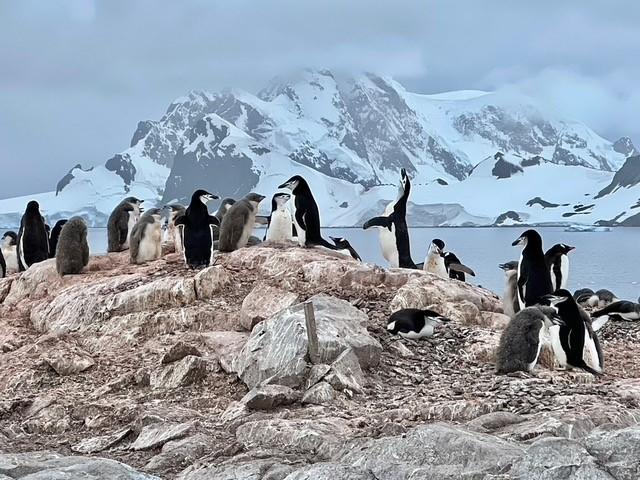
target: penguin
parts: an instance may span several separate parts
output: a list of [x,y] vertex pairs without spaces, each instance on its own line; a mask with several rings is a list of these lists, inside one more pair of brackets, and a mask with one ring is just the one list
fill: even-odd
[[142,211],[141,204],[144,202],[134,197],[128,197],[115,207],[108,220],[108,245],[107,252],[120,252],[129,248],[129,242],[132,229],[139,219]]
[[294,194],[294,211],[293,220],[297,233],[299,245],[303,247],[322,246],[334,250],[337,248],[324,239],[321,235],[319,210],[316,202],[308,184],[304,178],[296,174],[277,188],[287,188]]
[[66,222],[61,229],[57,243],[56,262],[56,270],[60,276],[68,274],[76,274],[81,273],[82,269],[89,264],[89,247],[87,237],[87,226],[83,218],[78,216],[74,216]]
[[24,271],[32,265],[45,260],[49,258],[49,240],[45,226],[45,222],[40,212],[38,202],[34,201],[30,201],[27,205],[25,212],[22,217],[18,236],[17,253],[19,270]]
[[451,320],[431,310],[423,310],[411,308],[407,308],[394,312],[389,318],[387,329],[392,334],[398,334],[404,338],[415,339],[432,336],[436,327]]
[[511,320],[502,333],[496,353],[496,373],[503,374],[519,371],[531,372],[536,365],[542,346],[545,342],[545,338],[549,335],[549,329],[554,325],[559,325],[561,321],[554,309],[549,307],[536,306],[526,308],[518,312]]
[[49,258],[54,258],[56,255],[56,250],[60,233],[63,227],[67,223],[67,219],[58,220],[51,231],[49,238]]
[[275,243],[285,243],[291,241],[293,237],[293,222],[291,214],[287,204],[292,196],[286,193],[277,193],[272,197],[271,208],[271,212],[267,220],[267,225],[264,240]]
[[518,261],[511,261],[498,266],[505,272],[506,284],[502,300],[503,304],[503,312],[507,315],[512,318],[521,310],[517,293],[517,277]]
[[603,355],[597,335],[593,331],[590,317],[577,303],[569,291],[560,288],[553,294],[544,295],[543,300],[548,301],[552,307],[555,307],[563,324],[557,328],[551,329],[551,343],[554,354],[561,366],[571,368],[579,368],[595,375],[603,374]]
[[218,248],[220,252],[231,252],[246,246],[255,225],[255,220],[260,202],[266,197],[256,193],[250,193],[242,199],[234,203],[228,210],[224,216],[220,228],[220,234]]
[[7,231],[3,236],[0,245],[0,250],[2,251],[6,264],[6,275],[19,272],[17,252],[17,234],[13,231]]
[[223,199],[218,209],[214,215],[218,220],[218,224],[212,226],[213,230],[213,235],[214,241],[219,241],[219,228],[221,224],[222,220],[224,216],[227,212],[236,201],[235,199],[227,197]]
[[156,208],[152,208],[144,213],[134,227],[131,233],[130,244],[130,262],[133,264],[140,264],[159,259],[162,253],[162,236],[161,227],[162,213],[160,209]]
[[0,278],[4,278],[7,274],[7,270],[6,263],[4,257],[3,253],[2,255],[2,251],[0,248]]
[[587,305],[588,301],[595,293],[592,289],[588,288],[581,288],[583,289],[578,289],[572,294],[577,303],[582,306]]
[[446,270],[447,270],[449,278],[455,279],[464,282],[466,281],[465,273],[472,276],[476,276],[473,270],[467,266],[463,264],[453,252],[446,251],[443,256]]
[[219,226],[218,219],[214,216],[210,215],[206,205],[209,200],[220,198],[200,188],[193,193],[189,206],[186,210],[185,214],[175,220],[175,224],[180,229],[182,241],[185,263],[192,268],[201,268],[209,266],[213,252],[213,226]]
[[539,300],[543,296],[553,292],[553,288],[550,275],[545,260],[542,244],[542,239],[539,233],[534,230],[527,230],[517,239],[511,244],[514,246],[521,245],[523,248],[519,262],[517,276],[518,298],[521,309],[537,304]]
[[388,205],[383,216],[373,218],[367,221],[363,226],[365,230],[372,227],[381,227],[380,232],[379,239],[383,255],[392,268],[401,268],[418,269],[411,257],[410,244],[408,229],[406,222],[406,213],[407,203],[411,188],[411,183],[405,169],[401,168],[401,178],[399,186],[399,198],[392,204]]
[[162,242],[166,244],[173,242],[174,246],[174,251],[181,254],[183,250],[182,245],[182,240],[179,229],[177,228],[175,223],[177,219],[186,213],[186,208],[180,204],[173,204],[163,207],[168,213],[166,221],[165,235]]
[[433,239],[428,249],[426,257],[423,266],[423,270],[436,275],[442,278],[449,278],[449,276],[445,265],[444,252],[445,245],[443,241],[439,239]]
[[587,301],[587,305],[594,308],[603,308],[608,305],[619,300],[614,293],[609,290],[605,289],[600,289],[590,296]]
[[545,252],[545,260],[550,272],[553,291],[560,289],[566,289],[568,283],[569,265],[569,259],[568,255],[575,247],[560,243],[555,245]]
[[351,245],[349,241],[342,237],[328,237],[332,240],[336,247],[338,252],[343,254],[347,256],[350,256],[356,260],[363,261],[359,255]]
[[603,327],[610,318],[613,319],[627,321],[635,321],[640,320],[640,304],[629,301],[616,301],[599,310],[591,313],[593,331],[597,331]]

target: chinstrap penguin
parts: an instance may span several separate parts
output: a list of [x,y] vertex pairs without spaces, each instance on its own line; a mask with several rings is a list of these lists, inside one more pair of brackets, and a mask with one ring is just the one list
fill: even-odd
[[609,319],[628,321],[635,321],[640,320],[640,304],[629,301],[616,301],[599,310],[591,313],[593,330],[597,331],[603,327]]
[[543,300],[548,301],[558,312],[563,324],[556,328],[551,329],[551,342],[555,357],[562,367],[579,368],[596,375],[603,373],[603,355],[597,335],[593,332],[591,319],[587,313],[577,304],[571,293],[561,288],[553,294],[546,295]]
[[561,243],[555,245],[545,252],[545,260],[550,273],[553,291],[560,289],[566,289],[568,284],[569,266],[569,259],[568,255],[575,247]]
[[6,264],[6,275],[19,272],[17,252],[17,234],[13,231],[7,231],[3,236],[0,245]]
[[49,240],[49,258],[54,258],[56,255],[56,251],[59,238],[63,226],[67,223],[68,219],[62,219],[57,221],[53,228],[51,230]]
[[594,308],[603,308],[611,303],[615,302],[619,300],[614,293],[609,290],[605,289],[601,289],[596,291],[593,295],[591,295],[587,301],[587,305]]
[[140,200],[135,197],[127,197],[114,208],[108,220],[107,228],[108,240],[107,252],[120,252],[129,248],[129,242],[131,233],[134,226],[138,221],[143,210],[141,205],[144,201]]
[[56,262],[56,269],[59,275],[74,274],[79,274],[89,261],[89,247],[87,237],[87,226],[83,218],[76,216],[66,221],[60,232],[59,238],[57,243]]
[[588,288],[582,288],[576,290],[573,294],[574,298],[578,304],[583,306],[587,305],[589,300],[595,293],[592,289]]
[[335,246],[322,238],[321,234],[319,209],[307,181],[299,175],[295,175],[278,187],[280,189],[286,188],[290,190],[294,196],[294,204],[293,221],[296,231],[299,245],[304,247],[321,246],[335,250]]
[[272,198],[270,214],[267,219],[267,225],[264,240],[275,243],[286,243],[292,240],[293,236],[293,221],[292,216],[287,204],[292,195],[285,193],[276,193]]
[[258,207],[260,203],[265,197],[257,193],[251,192],[242,199],[234,203],[224,216],[220,228],[220,234],[218,248],[220,252],[231,252],[246,246],[248,242],[255,225],[255,218],[258,212]]
[[177,218],[175,222],[181,233],[183,252],[186,264],[193,268],[202,268],[210,265],[213,252],[213,226],[218,226],[218,219],[209,213],[206,205],[210,200],[220,198],[200,188],[194,192],[191,198],[190,205],[186,210],[185,214]]
[[437,275],[442,278],[448,278],[449,276],[445,265],[444,252],[445,245],[443,241],[439,239],[433,239],[428,249],[426,257],[423,265],[423,269],[428,272]]
[[406,219],[406,215],[407,203],[411,189],[411,183],[405,169],[402,168],[397,201],[387,206],[383,216],[371,218],[362,226],[365,230],[372,227],[379,227],[379,240],[383,255],[389,263],[391,267],[418,269],[411,256],[409,234]]
[[504,313],[512,318],[520,311],[520,304],[518,300],[517,287],[517,277],[518,261],[512,261],[498,265],[505,273],[505,288],[502,299]]
[[514,247],[519,245],[523,247],[519,263],[517,275],[518,297],[521,309],[537,304],[542,297],[553,292],[550,275],[546,263],[542,245],[542,239],[538,232],[534,230],[527,230],[517,239],[512,244]]
[[343,254],[347,256],[350,256],[356,260],[363,261],[359,255],[351,245],[349,241],[342,237],[328,237],[332,240],[335,245],[338,252]]
[[133,228],[130,240],[130,262],[134,264],[140,264],[156,260],[160,258],[162,254],[162,234],[161,229],[162,211],[157,208],[152,208],[145,212]]
[[394,312],[389,318],[387,329],[391,334],[398,334],[404,338],[415,339],[432,336],[436,327],[451,320],[431,310],[425,310],[409,308]]
[[46,231],[45,222],[39,210],[39,204],[35,201],[30,201],[27,205],[24,215],[22,216],[20,229],[18,235],[18,242],[17,249],[19,270],[24,271],[33,264],[43,261],[49,258],[49,238]]
[[531,372],[536,365],[542,346],[549,334],[549,330],[552,326],[562,323],[553,307],[528,307],[518,312],[511,320],[502,333],[496,353],[496,371],[503,374],[518,371]]

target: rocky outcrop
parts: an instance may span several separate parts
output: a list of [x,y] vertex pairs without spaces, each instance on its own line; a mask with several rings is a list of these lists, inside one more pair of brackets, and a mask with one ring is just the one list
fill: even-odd
[[251,331],[256,324],[299,302],[299,296],[295,293],[280,289],[263,282],[256,285],[252,291],[247,295],[243,301],[240,313],[240,323],[246,329]]

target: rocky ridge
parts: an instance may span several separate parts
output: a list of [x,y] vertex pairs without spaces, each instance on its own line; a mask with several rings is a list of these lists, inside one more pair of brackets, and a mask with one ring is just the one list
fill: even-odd
[[[187,270],[176,253],[143,266],[128,265],[127,253],[92,258],[85,274],[59,278],[53,260],[37,264],[26,272],[0,281],[0,479],[100,478],[145,479],[358,479],[461,478],[636,479],[640,471],[640,380],[637,367],[638,324],[609,323],[602,332],[606,375],[599,379],[583,373],[557,370],[548,361],[531,375],[496,376],[491,358],[506,319],[496,295],[480,288],[417,271],[381,269],[321,250],[263,245],[216,257],[216,265],[198,272]],[[422,342],[390,338],[384,325],[389,312],[407,306],[436,308],[454,321]],[[308,300],[314,302],[322,357],[314,364],[309,360],[301,302]]]

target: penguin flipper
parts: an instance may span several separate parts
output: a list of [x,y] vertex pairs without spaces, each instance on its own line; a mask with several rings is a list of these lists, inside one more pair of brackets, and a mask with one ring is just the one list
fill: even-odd
[[472,276],[476,276],[473,270],[467,266],[463,264],[459,263],[452,263],[450,264],[449,265],[449,269],[452,270],[459,272],[466,273]]
[[392,216],[385,216],[375,217],[370,219],[364,223],[363,228],[365,230],[369,228],[377,226],[378,227],[383,227],[389,229],[391,232],[392,220]]

